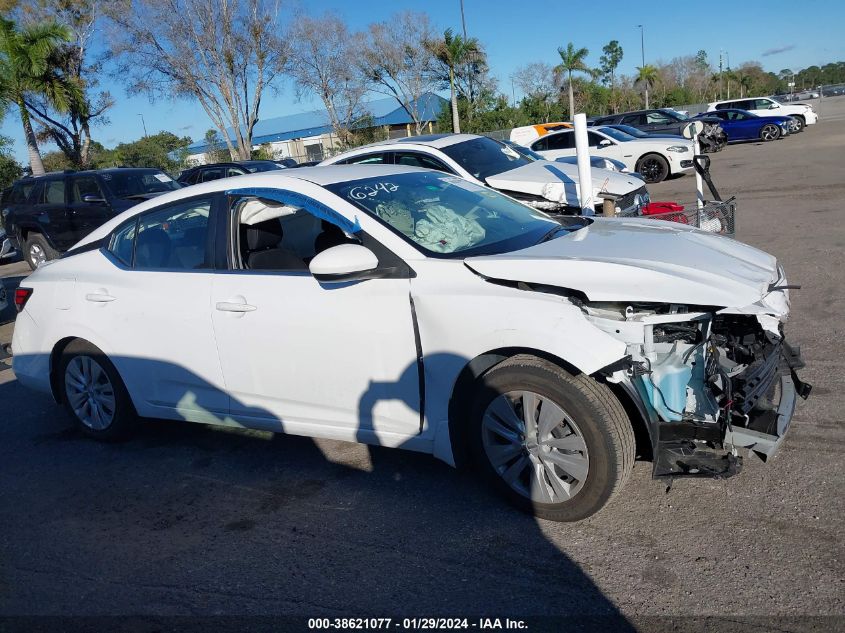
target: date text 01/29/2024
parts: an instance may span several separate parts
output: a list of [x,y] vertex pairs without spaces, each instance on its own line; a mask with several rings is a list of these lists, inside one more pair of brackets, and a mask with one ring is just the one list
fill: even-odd
[[523,620],[507,618],[481,618],[471,620],[467,618],[401,618],[403,619],[368,617],[366,618],[309,618],[308,623],[308,630],[387,630],[391,629],[408,630],[442,630],[446,629],[465,630],[527,630],[527,624]]

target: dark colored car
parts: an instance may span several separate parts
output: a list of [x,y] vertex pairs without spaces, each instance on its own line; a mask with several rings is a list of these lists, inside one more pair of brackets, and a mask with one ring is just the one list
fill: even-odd
[[[637,129],[650,135],[666,135],[683,136],[683,131],[690,122],[690,118],[674,110],[663,108],[628,112],[594,118],[591,122],[592,125],[626,125]],[[705,129],[699,136],[699,141],[703,152],[719,151],[726,143],[726,139],[720,127],[720,119],[716,117],[706,116],[698,119],[705,123]]]
[[177,181],[184,186],[252,173],[284,169],[285,167],[277,161],[269,160],[248,160],[242,161],[207,164],[187,169],[177,176]]
[[[708,116],[716,116],[721,119],[721,126],[727,137],[728,142],[755,140],[770,141],[786,136],[789,132],[792,119],[788,116],[759,116],[753,113],[739,109],[724,109],[713,112],[707,113]],[[704,115],[696,115],[696,120]]]
[[56,172],[36,177],[28,177],[16,181],[4,198],[1,211],[7,235],[15,249],[20,251],[31,268],[35,269],[38,264],[57,257],[106,221],[142,201],[179,188],[179,184],[161,170],[149,168],[116,168],[75,172]]

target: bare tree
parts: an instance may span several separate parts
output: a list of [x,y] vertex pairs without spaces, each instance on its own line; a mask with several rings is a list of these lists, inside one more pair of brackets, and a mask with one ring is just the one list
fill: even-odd
[[512,78],[516,86],[527,96],[534,99],[542,105],[544,113],[544,122],[549,122],[552,110],[560,91],[560,85],[551,65],[543,62],[534,62],[518,68],[513,74]]
[[345,22],[336,13],[327,13],[321,17],[298,16],[290,34],[291,47],[289,71],[296,83],[299,94],[314,94],[320,98],[328,114],[330,123],[336,136],[346,145],[350,142],[352,131],[365,115],[361,102],[369,87],[369,82],[359,66],[352,62],[355,56],[355,38],[349,31]]
[[422,112],[423,105],[421,97],[436,88],[438,81],[435,65],[435,58],[427,43],[437,38],[430,24],[428,15],[419,13],[405,12],[394,16],[389,21],[369,25],[368,32],[361,37],[360,46],[362,53],[360,57],[361,68],[374,85],[376,90],[395,97],[415,123],[416,134],[421,134],[423,129]]
[[288,47],[278,24],[279,0],[112,0],[107,13],[114,26],[110,34],[112,54],[119,60],[119,75],[131,92],[146,93],[152,98],[190,97],[196,99],[219,131],[232,158],[250,159],[253,131],[258,120],[262,95],[286,65]]

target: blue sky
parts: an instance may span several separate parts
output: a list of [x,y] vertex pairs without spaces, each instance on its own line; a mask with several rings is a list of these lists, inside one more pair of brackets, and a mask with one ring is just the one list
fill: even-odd
[[[569,42],[589,48],[588,64],[597,66],[603,44],[617,38],[625,53],[618,72],[629,75],[641,62],[639,23],[644,25],[646,63],[653,63],[706,49],[712,63],[717,64],[720,49],[727,51],[732,67],[746,61],[759,61],[766,70],[796,69],[845,59],[845,3],[828,0],[805,0],[797,4],[783,0],[690,2],[623,2],[616,0],[597,2],[575,2],[564,0],[464,0],[468,34],[481,40],[487,51],[492,73],[499,79],[501,92],[511,95],[510,74],[518,67],[534,61],[557,62],[556,48]],[[102,85],[111,92],[117,103],[109,113],[110,125],[94,128],[94,138],[108,147],[143,135],[141,113],[149,133],[167,130],[199,140],[212,125],[198,105],[187,100],[151,103],[144,97],[127,97],[123,86],[108,77],[102,77]],[[399,10],[426,11],[439,31],[448,27],[460,30],[460,0],[370,0],[354,2],[338,0],[310,0],[303,5],[312,15],[334,9],[346,18],[352,29],[361,29],[371,22],[385,20]],[[320,104],[307,100],[297,101],[292,86],[281,81],[278,94],[268,93],[262,101],[262,119],[314,109]],[[22,161],[26,160],[18,112],[12,107],[2,122],[2,133],[15,140],[15,155]]]

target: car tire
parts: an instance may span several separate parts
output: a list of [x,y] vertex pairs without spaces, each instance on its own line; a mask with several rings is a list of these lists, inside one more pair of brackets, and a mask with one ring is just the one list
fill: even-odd
[[651,153],[640,158],[636,165],[636,171],[642,175],[646,183],[655,183],[663,181],[669,176],[670,172],[668,161],[661,155]]
[[777,125],[771,124],[766,124],[761,128],[760,135],[760,139],[765,142],[773,141],[778,139],[781,135],[780,129]]
[[109,441],[125,438],[137,423],[137,415],[122,379],[113,364],[101,350],[87,342],[78,339],[67,345],[62,354],[59,366],[59,381],[60,397],[66,408],[84,434],[95,439]]
[[60,254],[48,244],[47,240],[40,233],[32,232],[26,238],[24,244],[24,259],[32,270],[36,269],[40,263],[58,258]]
[[[498,364],[479,378],[470,410],[470,449],[477,468],[489,483],[514,506],[538,517],[555,521],[579,521],[602,509],[624,485],[632,471],[635,455],[635,442],[633,428],[621,404],[607,386],[583,374],[575,375],[548,361],[532,356],[520,355]],[[533,415],[524,415],[528,407],[533,407]]]
[[799,133],[803,131],[806,125],[804,118],[800,116],[792,116],[796,122],[796,128],[795,133]]

